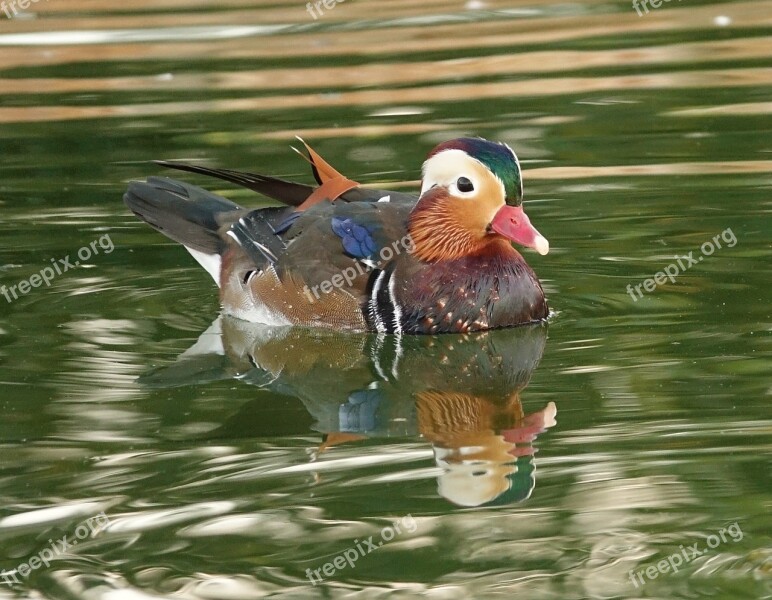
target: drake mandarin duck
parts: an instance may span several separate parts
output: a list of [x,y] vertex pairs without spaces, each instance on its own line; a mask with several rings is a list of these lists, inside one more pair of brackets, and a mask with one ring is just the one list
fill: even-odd
[[201,188],[168,178],[151,177],[145,182],[131,182],[123,200],[138,217],[173,240],[181,243],[218,283],[223,312],[248,321],[277,325],[317,326],[356,331],[422,334],[459,333],[515,326],[545,319],[549,310],[539,281],[511,241],[546,255],[550,244],[531,224],[522,207],[523,194],[522,177],[518,158],[509,146],[478,138],[457,138],[434,147],[424,164],[420,197],[399,192],[368,189],[341,175],[304,142],[318,188],[258,174],[157,160],[158,165],[226,180],[282,202],[284,206],[249,210]]

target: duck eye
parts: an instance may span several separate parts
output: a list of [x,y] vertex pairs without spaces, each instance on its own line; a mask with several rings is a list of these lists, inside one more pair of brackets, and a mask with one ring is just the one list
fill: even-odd
[[474,186],[472,182],[467,178],[462,176],[457,179],[456,186],[460,192],[470,192],[474,191]]

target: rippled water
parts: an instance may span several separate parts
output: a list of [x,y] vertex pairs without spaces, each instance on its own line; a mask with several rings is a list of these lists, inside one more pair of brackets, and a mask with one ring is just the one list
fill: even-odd
[[[69,256],[72,268],[0,307],[0,598],[496,598],[770,598],[770,227],[770,3],[667,2],[640,17],[630,3],[346,1],[312,19],[302,1],[142,1],[122,6],[100,0],[48,0],[0,22],[0,235],[0,285],[11,287]],[[131,217],[120,200],[127,180],[165,172],[148,160],[174,158],[311,180],[288,146],[301,134],[336,167],[365,184],[414,189],[425,153],[436,143],[463,133],[510,142],[524,163],[528,215],[552,245],[550,255],[524,254],[544,283],[554,315],[549,325],[461,337],[391,338],[266,329],[219,317],[212,281],[183,250]],[[248,191],[184,175],[246,205],[261,204]],[[672,281],[638,288],[680,258],[684,267]]]

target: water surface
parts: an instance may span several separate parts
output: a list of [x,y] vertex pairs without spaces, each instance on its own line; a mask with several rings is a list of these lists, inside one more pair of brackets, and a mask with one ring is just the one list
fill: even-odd
[[[302,2],[137,2],[122,7],[100,0],[48,0],[9,20],[0,13],[0,116],[3,156],[0,168],[0,285],[14,286],[69,256],[72,267],[0,307],[0,598],[493,598],[770,598],[769,172],[770,4],[763,2],[670,2],[639,17],[631,3],[347,1],[313,19]],[[149,160],[170,157],[311,181],[305,165],[288,149],[299,134],[340,170],[365,184],[415,189],[424,155],[435,143],[460,135],[480,135],[512,144],[524,164],[527,212],[553,248],[549,255],[523,254],[543,282],[554,314],[548,325],[469,336],[401,339],[260,328],[220,318],[212,281],[183,250],[130,216],[120,200],[127,180],[166,173]],[[177,174],[252,207],[264,201],[223,183]],[[652,279],[681,258],[685,267],[662,284]],[[334,559],[354,550],[359,558],[338,569]]]

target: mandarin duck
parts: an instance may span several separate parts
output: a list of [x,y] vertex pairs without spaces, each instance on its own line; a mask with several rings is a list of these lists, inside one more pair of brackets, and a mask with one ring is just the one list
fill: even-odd
[[344,330],[410,334],[461,333],[514,326],[546,319],[548,308],[540,282],[511,241],[546,255],[550,244],[531,224],[522,207],[523,189],[519,160],[510,146],[478,138],[459,138],[436,145],[423,165],[420,196],[365,188],[340,174],[304,142],[318,188],[258,174],[158,160],[161,166],[223,179],[282,202],[284,206],[249,210],[201,188],[168,178],[150,177],[144,182],[131,182],[123,200],[140,219],[184,246],[218,283],[223,312],[245,320],[272,325],[320,326]]

